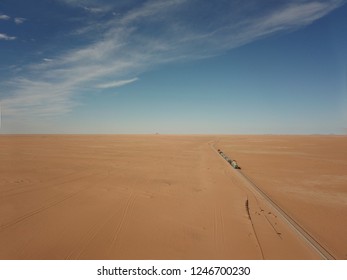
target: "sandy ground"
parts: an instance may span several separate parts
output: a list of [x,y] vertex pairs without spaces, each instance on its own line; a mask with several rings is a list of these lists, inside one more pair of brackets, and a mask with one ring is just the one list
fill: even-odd
[[232,158],[237,160],[245,174],[264,191],[323,246],[337,259],[347,259],[347,137],[343,136],[313,136],[228,136],[222,137],[216,146],[220,147]]
[[316,259],[320,257],[263,199],[252,192],[239,175],[212,147],[219,147],[237,159],[245,172],[306,228],[331,250],[337,258],[346,258],[346,190],[347,138],[332,137],[300,138],[291,137],[229,136],[120,136],[37,135],[33,136],[0,136],[0,259]]

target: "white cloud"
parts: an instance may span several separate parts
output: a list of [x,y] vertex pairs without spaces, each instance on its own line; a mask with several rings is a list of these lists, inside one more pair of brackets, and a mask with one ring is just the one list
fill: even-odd
[[21,24],[27,20],[24,18],[18,17],[17,16],[14,20],[15,23],[19,25],[20,24]]
[[10,17],[4,14],[0,14],[0,20],[9,20],[10,18]]
[[107,83],[97,85],[97,88],[105,89],[110,88],[120,87],[134,82],[138,80],[138,78],[136,77],[131,79],[125,80],[120,80]]
[[95,13],[96,14],[105,12],[105,9],[101,8],[93,7],[83,7],[84,9],[85,10],[91,13]]
[[91,4],[96,3],[99,1],[97,0],[60,0],[58,1],[64,2],[70,5],[74,5],[78,6]]
[[[76,94],[97,88],[104,89],[122,86],[136,81],[137,78],[125,80],[121,77],[133,77],[158,65],[174,61],[199,59],[216,55],[222,52],[248,43],[281,31],[303,27],[324,16],[344,3],[345,1],[332,0],[328,1],[307,1],[297,0],[285,5],[280,3],[273,9],[263,11],[257,14],[249,15],[255,5],[261,6],[257,0],[251,0],[245,4],[240,4],[239,10],[236,10],[226,2],[225,11],[202,10],[203,14],[190,14],[199,12],[199,2],[184,0],[151,0],[128,11],[124,14],[104,21],[102,30],[92,24],[86,27],[90,33],[94,35],[92,43],[72,50],[67,50],[51,59],[45,58],[39,63],[27,67],[27,74],[25,78],[15,79],[6,84],[11,89],[10,96],[3,100],[3,113],[15,116],[38,115],[50,115],[63,114],[71,110],[77,104],[75,98]],[[93,6],[97,1],[63,0],[74,5]],[[0,33],[0,40],[14,40],[15,38]],[[222,14],[221,16],[209,18],[213,12]],[[192,18],[201,20],[196,23]],[[213,9],[213,2],[208,2]]]
[[278,11],[270,16],[266,18],[262,21],[261,25],[263,29],[269,29],[273,28],[280,29],[284,29],[294,27],[298,27],[303,26],[309,24],[318,19],[322,17],[330,12],[340,5],[342,1],[327,1],[325,2],[313,2],[298,4],[291,4]]
[[14,116],[12,117],[21,116],[47,116],[66,113],[77,104],[71,100],[70,96],[72,88],[67,84],[61,85],[40,81],[34,81],[26,79],[16,79],[10,82],[16,84],[16,90],[13,92],[11,97],[2,99],[3,111],[3,115]]
[[122,23],[125,24],[138,20],[140,20],[144,18],[154,20],[150,18],[154,16],[156,16],[154,17],[163,16],[167,12],[185,3],[188,0],[164,0],[158,1],[154,0],[156,1],[148,1],[137,9],[132,10],[127,14],[125,16],[122,20]]
[[113,1],[116,3],[107,3],[106,1],[92,0],[57,0],[73,7],[77,7],[83,9],[88,12],[94,14],[100,14],[108,12],[112,10],[114,5],[122,1],[116,0],[118,1]]
[[14,40],[17,38],[13,36],[10,36],[6,35],[8,34],[0,33],[0,40],[8,40],[6,41]]

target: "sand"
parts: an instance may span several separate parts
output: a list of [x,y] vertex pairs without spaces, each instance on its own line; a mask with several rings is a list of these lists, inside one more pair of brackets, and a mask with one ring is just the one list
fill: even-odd
[[221,137],[217,146],[223,147],[224,151],[239,162],[243,172],[254,182],[296,221],[337,259],[347,259],[347,225],[346,221],[347,213],[347,136],[321,136],[313,135],[311,136],[243,136]]
[[287,223],[265,199],[253,192],[237,171],[232,168],[216,151],[218,147],[237,159],[243,171],[254,181],[337,258],[346,258],[346,224],[343,219],[346,215],[346,189],[347,139],[343,137],[233,136],[93,135],[17,135],[19,136],[0,136],[0,259],[320,259],[319,253]]

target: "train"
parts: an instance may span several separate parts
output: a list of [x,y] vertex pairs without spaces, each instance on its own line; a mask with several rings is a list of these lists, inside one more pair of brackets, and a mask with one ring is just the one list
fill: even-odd
[[240,169],[239,165],[238,164],[234,159],[231,163],[231,166],[235,169]]
[[236,161],[237,160],[233,160],[231,159],[219,149],[218,148],[218,152],[231,166],[235,169],[241,169],[240,167]]

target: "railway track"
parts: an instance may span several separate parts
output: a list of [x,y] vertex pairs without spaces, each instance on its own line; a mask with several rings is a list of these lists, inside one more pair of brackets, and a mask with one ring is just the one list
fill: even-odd
[[[337,259],[325,248],[310,234],[292,218],[275,202],[256,184],[243,172],[239,169],[234,169],[243,180],[250,191],[256,195],[260,197],[277,212],[278,216],[281,217],[284,222],[303,240],[323,259],[332,260]],[[210,143],[210,147],[220,156],[220,155],[214,146],[214,143]]]

